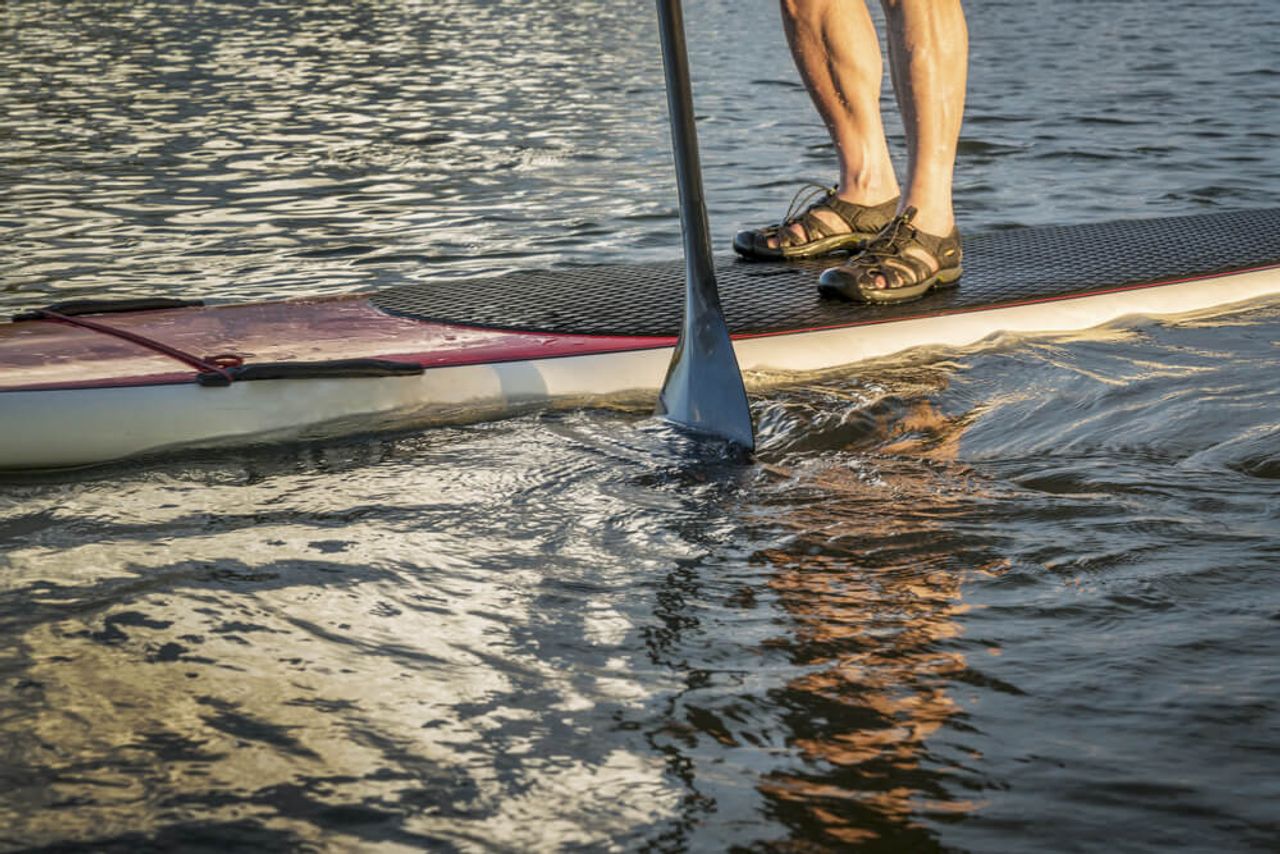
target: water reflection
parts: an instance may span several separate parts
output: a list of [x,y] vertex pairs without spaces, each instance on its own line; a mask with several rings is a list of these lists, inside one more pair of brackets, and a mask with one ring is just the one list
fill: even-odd
[[[865,418],[861,436],[846,436],[852,445],[880,450],[877,455],[843,452],[837,464],[812,462],[775,468],[775,474],[805,499],[790,501],[781,521],[795,533],[785,546],[760,553],[773,569],[768,585],[789,618],[790,633],[770,640],[801,673],[776,694],[802,764],[768,773],[760,784],[774,814],[800,837],[836,846],[875,843],[889,850],[920,849],[934,837],[918,818],[964,815],[980,805],[967,790],[975,785],[964,750],[936,742],[966,729],[954,690],[971,668],[961,645],[962,583],[988,557],[951,531],[948,518],[971,512],[983,489],[954,458],[963,434],[964,417],[945,417],[928,398],[909,399],[904,411],[895,419]],[[945,373],[935,373],[930,384],[945,386]]]

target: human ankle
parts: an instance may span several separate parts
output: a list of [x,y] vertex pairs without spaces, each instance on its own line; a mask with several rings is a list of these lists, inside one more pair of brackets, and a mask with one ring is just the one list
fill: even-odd
[[[948,236],[955,228],[955,221],[953,212],[949,209],[943,210],[926,210],[918,209],[910,224],[919,231],[930,235],[942,237]],[[910,206],[909,201],[905,208]]]
[[843,180],[837,188],[836,196],[845,201],[868,207],[876,207],[884,204],[899,197],[901,190],[894,184],[861,185],[857,183],[847,184]]

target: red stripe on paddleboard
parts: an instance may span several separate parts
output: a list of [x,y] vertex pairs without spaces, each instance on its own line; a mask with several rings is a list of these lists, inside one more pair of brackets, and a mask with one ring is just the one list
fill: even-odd
[[[495,337],[506,339],[493,346],[482,346],[467,350],[448,351],[402,352],[373,355],[367,357],[420,365],[428,369],[505,363],[577,356],[603,355],[615,352],[633,352],[674,346],[676,337],[618,336],[556,336],[543,333],[517,333],[448,325],[453,328],[495,333]],[[191,371],[102,378],[72,382],[36,383],[0,389],[0,394],[12,391],[42,391],[194,384],[198,373]],[[220,388],[212,388],[209,392],[216,393]]]

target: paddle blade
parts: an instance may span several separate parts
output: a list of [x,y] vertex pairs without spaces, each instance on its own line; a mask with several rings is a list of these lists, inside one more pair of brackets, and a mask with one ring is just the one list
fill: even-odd
[[743,381],[728,332],[720,312],[688,312],[686,326],[676,347],[657,405],[656,414],[691,431],[724,439],[748,450],[754,449],[754,433]]

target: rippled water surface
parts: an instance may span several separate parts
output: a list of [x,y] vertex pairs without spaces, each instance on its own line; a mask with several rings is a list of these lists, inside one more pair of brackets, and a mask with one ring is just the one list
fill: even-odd
[[[1082,335],[1003,338],[968,350],[919,352],[811,379],[752,401],[763,447],[750,463],[692,446],[637,412],[585,410],[325,445],[279,447],[0,483],[0,849],[135,850],[150,848],[536,850],[1270,850],[1280,847],[1280,381],[1280,306],[1273,302],[1171,321],[1132,320]],[[202,2],[15,2],[0,9],[0,310],[86,295],[300,296],[529,267],[674,257],[679,241],[651,6],[597,2]],[[963,226],[970,230],[1273,206],[1280,186],[1280,9],[1268,2],[974,2],[969,4],[974,59],[956,192]],[[831,178],[831,150],[791,69],[772,3],[706,0],[688,8],[713,231],[776,218],[801,177]]]

